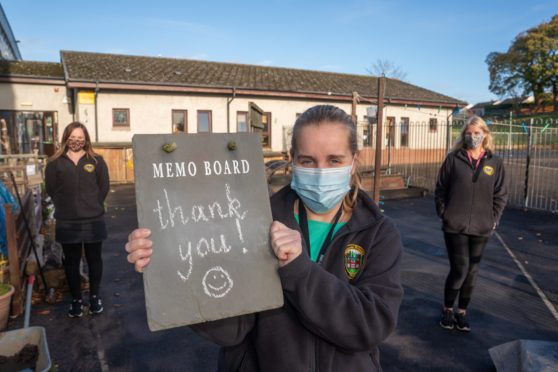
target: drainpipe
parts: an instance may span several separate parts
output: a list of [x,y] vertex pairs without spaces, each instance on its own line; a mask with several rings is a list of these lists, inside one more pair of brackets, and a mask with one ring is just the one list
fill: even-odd
[[352,99],[351,112],[351,116],[355,124],[356,126],[357,124],[357,114],[356,112],[359,96],[358,92],[354,91],[352,94]]
[[79,115],[78,108],[79,110],[78,97],[78,89],[72,89],[72,99],[73,117],[73,121],[78,121],[80,120]]
[[233,87],[232,97],[227,98],[227,133],[229,133],[231,132],[230,127],[230,103],[235,99],[236,95],[236,89],[237,88]]
[[96,80],[96,85],[94,93],[94,102],[95,122],[95,142],[97,143],[99,142],[98,131],[98,103],[97,105],[98,93],[99,90],[98,85],[98,80]]

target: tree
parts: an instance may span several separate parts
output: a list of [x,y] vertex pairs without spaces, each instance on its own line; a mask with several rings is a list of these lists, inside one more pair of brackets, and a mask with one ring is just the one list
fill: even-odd
[[518,97],[522,95],[533,94],[536,108],[541,107],[546,92],[552,92],[554,109],[558,111],[558,105],[556,101],[558,97],[558,16],[554,16],[552,20],[517,35],[506,53],[493,52],[488,55],[486,61],[488,66],[490,81],[489,90],[500,96]]
[[377,76],[381,76],[383,75],[387,77],[397,79],[403,81],[407,81],[407,73],[403,71],[401,67],[396,65],[392,61],[388,60],[378,59],[372,66],[372,68],[366,70],[372,75]]

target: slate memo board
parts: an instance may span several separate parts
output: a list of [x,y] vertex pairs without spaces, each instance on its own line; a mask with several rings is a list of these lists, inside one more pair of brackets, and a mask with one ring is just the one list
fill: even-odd
[[257,134],[139,134],[133,136],[133,145],[136,199],[139,226],[150,228],[152,232],[153,250],[151,261],[143,273],[148,325],[152,331],[209,321],[281,307],[283,303],[283,294],[277,271],[278,264],[269,244],[269,227],[272,220],[260,138]]

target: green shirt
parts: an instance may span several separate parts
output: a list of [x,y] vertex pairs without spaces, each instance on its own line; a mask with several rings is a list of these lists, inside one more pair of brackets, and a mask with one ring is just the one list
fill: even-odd
[[[316,262],[321,249],[324,242],[331,228],[332,223],[325,222],[313,220],[308,220],[308,226],[310,245],[310,257],[312,261]],[[333,233],[332,238],[337,232],[340,228],[346,224],[346,222],[338,222],[335,227]],[[295,213],[295,218],[298,223],[300,223],[298,214]]]

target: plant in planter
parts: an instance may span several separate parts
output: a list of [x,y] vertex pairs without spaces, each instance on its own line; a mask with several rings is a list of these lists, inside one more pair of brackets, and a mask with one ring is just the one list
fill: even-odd
[[[11,298],[14,292],[14,288],[11,284],[5,283],[4,284],[3,279],[0,283],[0,330],[5,329],[7,325],[10,308]],[[8,262],[4,256],[0,256],[0,272],[7,270]]]
[[0,297],[3,296],[11,291],[12,287],[10,284],[4,283],[0,283]]
[[0,283],[4,283],[8,282],[9,276],[9,274],[8,261],[6,256],[2,254],[0,254]]

